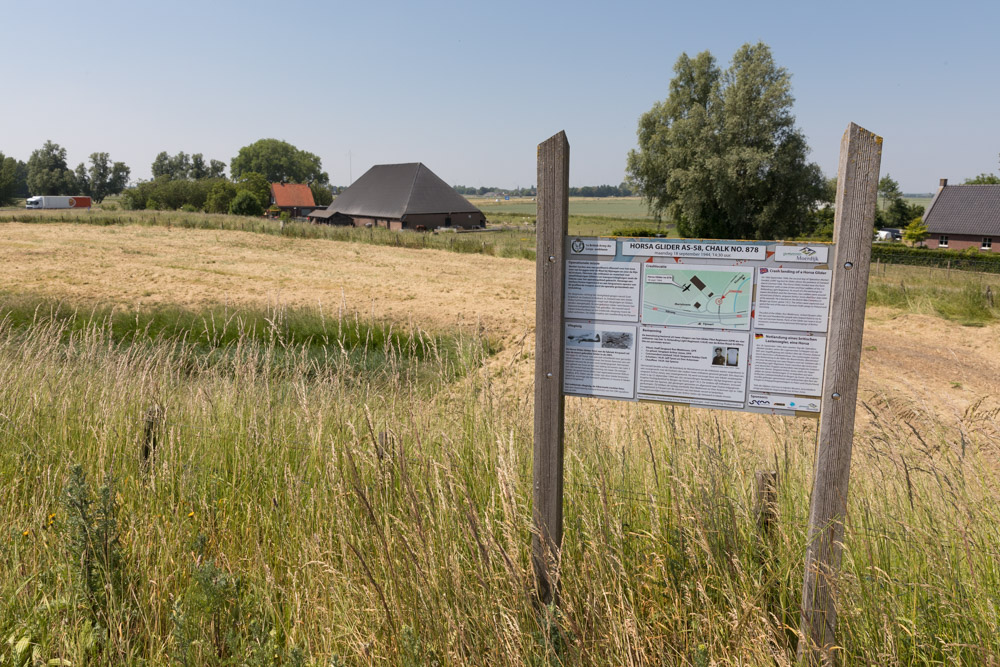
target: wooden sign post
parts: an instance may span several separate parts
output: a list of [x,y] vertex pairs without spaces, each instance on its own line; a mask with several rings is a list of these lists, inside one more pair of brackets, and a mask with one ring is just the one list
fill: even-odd
[[563,464],[564,400],[562,388],[564,355],[564,239],[568,230],[569,147],[565,132],[560,132],[538,146],[537,218],[536,229],[537,240],[534,422],[533,495],[535,533],[532,540],[532,560],[541,602],[548,604],[557,597],[559,561],[562,542],[563,512]]
[[[862,342],[882,139],[852,122],[844,135],[841,146],[832,260],[825,245],[802,246],[793,242],[574,238],[567,247],[569,146],[563,131],[538,146],[535,400],[533,480],[534,520],[532,555],[540,602],[548,604],[558,599],[563,513],[564,366],[567,340],[572,340],[570,360],[588,359],[590,346],[600,346],[607,362],[601,390],[578,370],[587,363],[570,364],[571,378],[565,378],[570,394],[627,400],[654,400],[695,404],[700,396],[705,407],[809,416],[820,411],[820,427],[808,532],[798,659],[810,662],[835,662],[835,580],[841,561]],[[721,364],[743,380],[742,390],[723,387],[723,395],[703,396],[699,387],[683,386],[685,375],[643,374],[656,364],[635,351],[641,349],[685,349],[690,359],[704,359],[705,366],[690,367],[696,373]],[[711,297],[720,289],[712,284],[733,285],[716,302],[732,295],[728,319],[713,321],[707,335],[699,304],[665,313],[651,294],[694,286]],[[779,387],[773,383],[789,369],[775,347],[789,341],[810,351],[814,371],[806,383],[796,376]],[[596,282],[609,308],[599,318],[578,292]],[[829,293],[828,304],[812,310],[774,276],[783,277],[814,298]],[[772,372],[766,380],[746,375],[753,364]],[[751,299],[767,293],[766,308],[751,309]],[[692,263],[673,265],[683,258],[696,258]],[[825,358],[818,341],[825,334]],[[566,292],[572,292],[567,315]],[[782,306],[775,312],[776,294]]]
[[834,577],[840,568],[854,430],[858,381],[882,143],[882,138],[852,123],[842,138],[838,177],[834,231],[835,254],[832,263],[831,324],[827,345],[827,361],[823,383],[823,399],[810,512],[801,615],[799,658],[826,664],[834,662],[836,618]]

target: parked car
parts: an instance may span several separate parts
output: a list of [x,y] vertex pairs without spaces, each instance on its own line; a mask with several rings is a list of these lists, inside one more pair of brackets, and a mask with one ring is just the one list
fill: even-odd
[[884,228],[877,231],[876,240],[881,241],[902,241],[902,230],[898,228]]

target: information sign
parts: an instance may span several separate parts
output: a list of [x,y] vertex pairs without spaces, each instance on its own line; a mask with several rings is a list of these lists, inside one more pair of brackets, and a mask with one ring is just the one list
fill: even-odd
[[832,273],[828,265],[830,244],[787,244],[775,242],[701,241],[682,239],[629,239],[567,237],[565,252],[564,314],[565,358],[562,387],[565,394],[814,417],[819,416],[829,317]]

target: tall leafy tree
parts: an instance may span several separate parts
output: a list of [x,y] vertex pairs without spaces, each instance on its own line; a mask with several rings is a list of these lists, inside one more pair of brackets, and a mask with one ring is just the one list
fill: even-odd
[[824,180],[818,166],[805,160],[809,150],[803,134],[795,126],[789,72],[775,63],[767,44],[743,45],[733,57],[729,68],[722,71],[708,50],[692,58],[682,53],[675,66],[668,97],[640,117],[638,131],[639,149],[629,152],[627,169],[629,177],[656,217],[667,217],[677,224],[679,233],[685,236],[755,238],[778,238],[803,233],[808,214],[824,195]]
[[891,207],[897,201],[902,199],[902,193],[899,188],[898,182],[891,178],[891,175],[887,174],[878,181],[878,193],[881,199],[881,206],[882,210]]
[[131,169],[122,162],[111,162],[109,154],[105,152],[95,152],[89,156],[90,166],[86,173],[85,178],[89,188],[89,193],[97,203],[104,200],[107,196],[121,193],[127,185]]
[[0,206],[8,205],[12,203],[16,195],[17,183],[17,161],[11,157],[6,157],[0,151]]
[[191,179],[198,180],[207,178],[209,174],[208,166],[205,162],[203,154],[199,153],[191,155],[190,162],[190,170],[189,175]]
[[225,177],[226,164],[219,160],[211,159],[209,163],[208,172],[208,178],[216,179]]
[[301,150],[286,142],[275,139],[262,139],[240,149],[238,155],[232,159],[230,166],[231,175],[234,180],[238,180],[245,173],[254,172],[262,174],[270,183],[283,182],[329,184],[329,175],[322,170],[320,157],[306,151]]
[[66,160],[66,149],[51,141],[46,141],[42,147],[34,151],[27,162],[27,182],[30,193],[34,195],[58,195],[73,194],[77,184],[74,172],[68,168]]
[[161,151],[156,157],[151,166],[152,175],[154,179],[163,177],[173,180],[196,180],[224,178],[225,162],[213,159],[206,163],[203,153],[197,153],[189,155],[182,151],[172,156],[165,151]]
[[333,200],[333,194],[329,185],[324,185],[314,182],[310,184],[310,186],[314,201],[317,206],[328,206]]

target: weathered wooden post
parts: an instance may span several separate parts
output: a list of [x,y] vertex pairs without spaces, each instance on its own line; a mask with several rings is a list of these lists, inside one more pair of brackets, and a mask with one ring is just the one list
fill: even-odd
[[872,243],[871,232],[874,220],[882,145],[881,138],[851,122],[844,134],[841,145],[834,229],[835,255],[832,263],[831,324],[827,342],[827,358],[823,381],[822,408],[809,522],[800,629],[799,659],[814,663],[832,664],[836,662],[835,647],[836,616],[835,581],[841,562],[854,428],[859,368]]
[[148,467],[151,463],[157,444],[159,427],[163,417],[163,408],[158,404],[154,403],[148,409],[145,415],[144,424],[144,434],[140,451],[141,463],[144,468]]
[[777,522],[778,518],[777,493],[778,474],[777,470],[760,470],[755,473],[756,489],[756,505],[755,509],[758,531],[765,542],[770,540],[774,526]]
[[539,599],[546,605],[556,599],[558,588],[558,567],[563,531],[563,466],[564,398],[562,388],[564,353],[564,240],[568,226],[569,145],[564,132],[560,132],[538,146],[537,160],[536,303],[533,477],[533,515],[535,530],[532,540],[532,558]]

